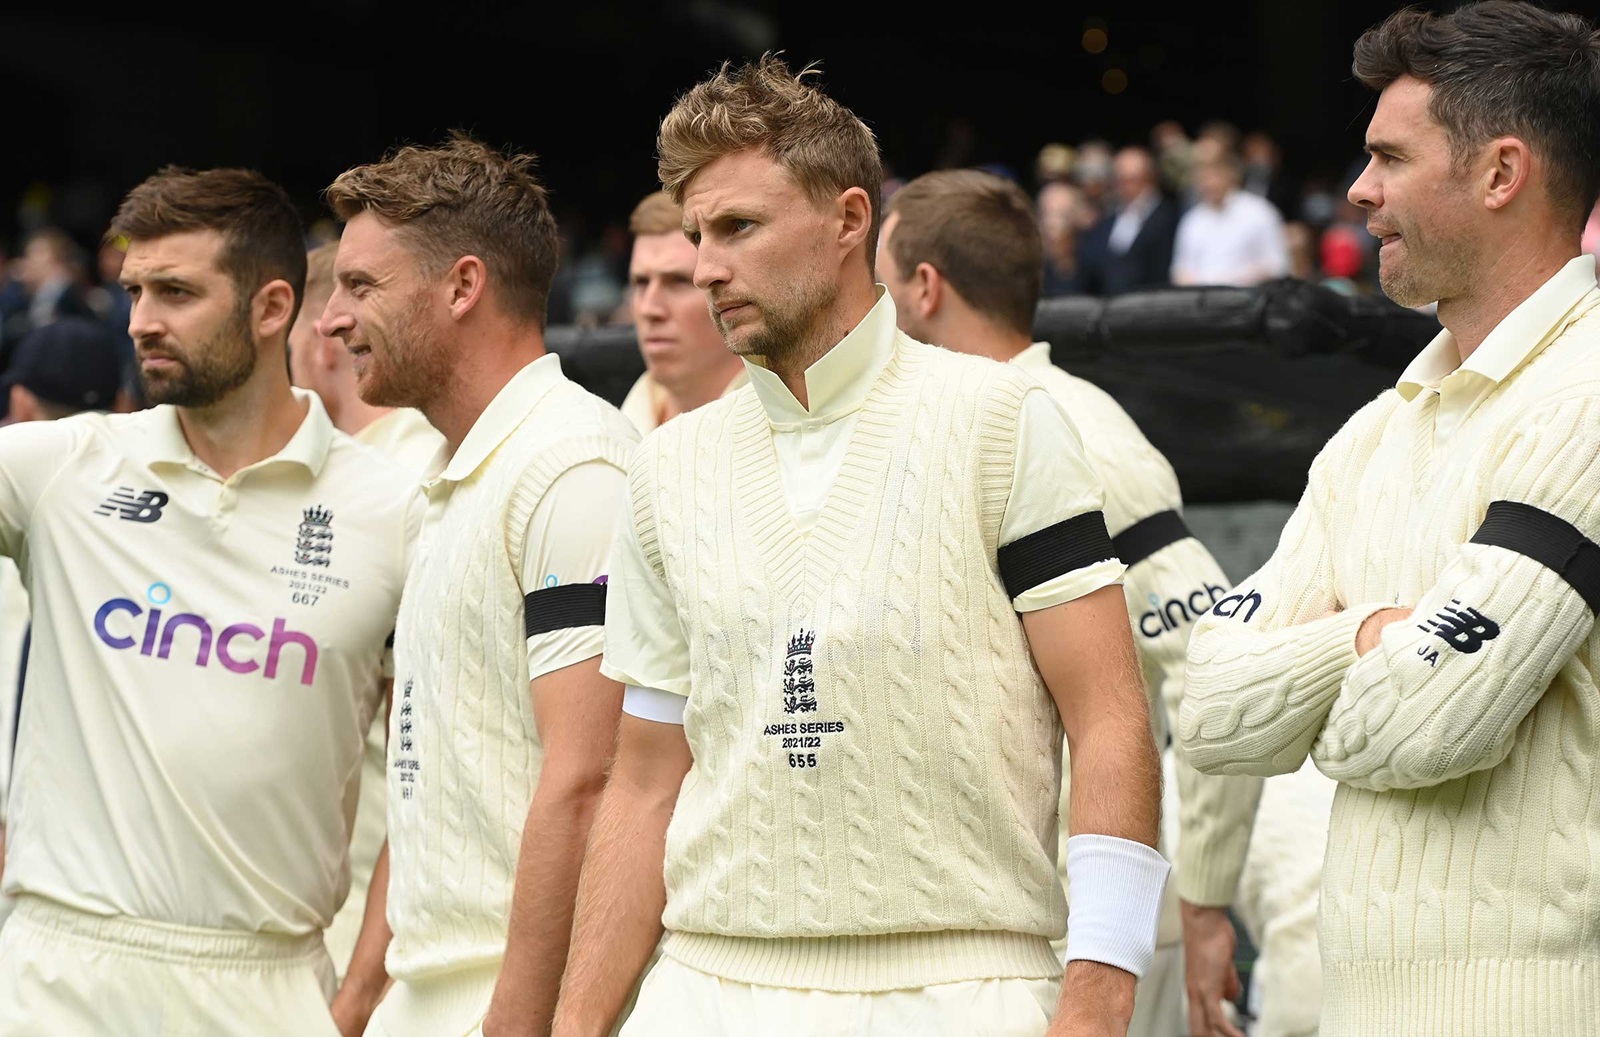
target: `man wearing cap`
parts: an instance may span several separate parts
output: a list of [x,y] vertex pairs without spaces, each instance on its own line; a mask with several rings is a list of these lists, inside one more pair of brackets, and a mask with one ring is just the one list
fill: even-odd
[[[119,358],[111,333],[98,321],[80,317],[63,317],[28,334],[19,344],[10,367],[0,379],[10,392],[7,424],[61,418],[84,411],[109,409],[117,400],[121,375]],[[27,593],[13,560],[0,557],[0,876],[3,872],[5,837],[5,807],[22,693],[22,673],[29,642],[29,614]],[[0,922],[9,914],[15,901],[0,892]]]

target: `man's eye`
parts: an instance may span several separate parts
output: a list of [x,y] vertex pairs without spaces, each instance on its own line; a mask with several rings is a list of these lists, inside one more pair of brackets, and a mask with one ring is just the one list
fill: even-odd
[[161,294],[166,297],[176,299],[185,297],[189,295],[188,290],[175,286],[164,286],[161,290]]
[[747,219],[736,219],[732,221],[735,232],[741,232],[749,228],[754,226],[754,221]]

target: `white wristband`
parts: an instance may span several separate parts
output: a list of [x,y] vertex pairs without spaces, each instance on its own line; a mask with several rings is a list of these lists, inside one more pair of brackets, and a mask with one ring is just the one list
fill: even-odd
[[687,697],[661,690],[629,684],[625,685],[622,709],[627,714],[650,721],[683,726]]
[[1071,892],[1066,954],[1067,961],[1086,960],[1101,962],[1142,977],[1153,957],[1163,893],[1170,865],[1159,852],[1141,843],[1099,834],[1072,835],[1067,844],[1067,872]]

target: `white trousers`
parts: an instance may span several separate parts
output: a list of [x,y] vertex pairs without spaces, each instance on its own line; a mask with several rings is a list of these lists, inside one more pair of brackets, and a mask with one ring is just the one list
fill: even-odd
[[646,977],[631,1015],[621,1031],[621,1037],[874,1037],[878,1035],[915,1035],[919,1037],[1043,1037],[1055,1008],[1060,984],[1054,979],[996,979],[950,983],[916,989],[869,993],[848,993],[802,990],[740,983],[698,971],[664,956]]
[[114,1034],[118,1037],[259,1037],[284,1033],[302,1037],[339,1037],[327,1007],[333,991],[333,969],[319,935],[293,937],[194,929],[136,920],[89,915],[24,895],[0,932],[0,1037],[59,1037]]

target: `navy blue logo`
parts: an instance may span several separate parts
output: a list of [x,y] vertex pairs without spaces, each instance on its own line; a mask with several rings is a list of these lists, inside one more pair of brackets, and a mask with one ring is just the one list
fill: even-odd
[[153,523],[161,517],[163,508],[169,503],[170,496],[163,491],[149,490],[138,493],[128,486],[119,488],[95,509],[95,513],[102,516],[116,515],[123,520],[144,523]]
[[333,535],[330,527],[333,513],[319,505],[303,511],[303,520],[298,531],[295,559],[299,565],[330,566]]
[[1212,610],[1213,614],[1223,619],[1239,618],[1241,622],[1249,622],[1262,603],[1262,599],[1258,591],[1250,590],[1233,594],[1221,598]]
[[1225,588],[1207,584],[1202,589],[1162,602],[1158,595],[1152,593],[1148,599],[1152,609],[1142,614],[1138,622],[1139,631],[1146,639],[1155,639],[1165,633],[1177,630],[1209,611],[1225,592]]
[[782,686],[785,713],[816,712],[818,705],[815,695],[814,668],[811,652],[816,633],[802,629],[789,641],[784,665]]
[[1482,648],[1485,642],[1495,639],[1501,631],[1498,624],[1470,606],[1465,606],[1457,599],[1452,599],[1450,605],[1445,606],[1435,618],[1428,620],[1417,628],[1437,636],[1462,654],[1474,654]]

